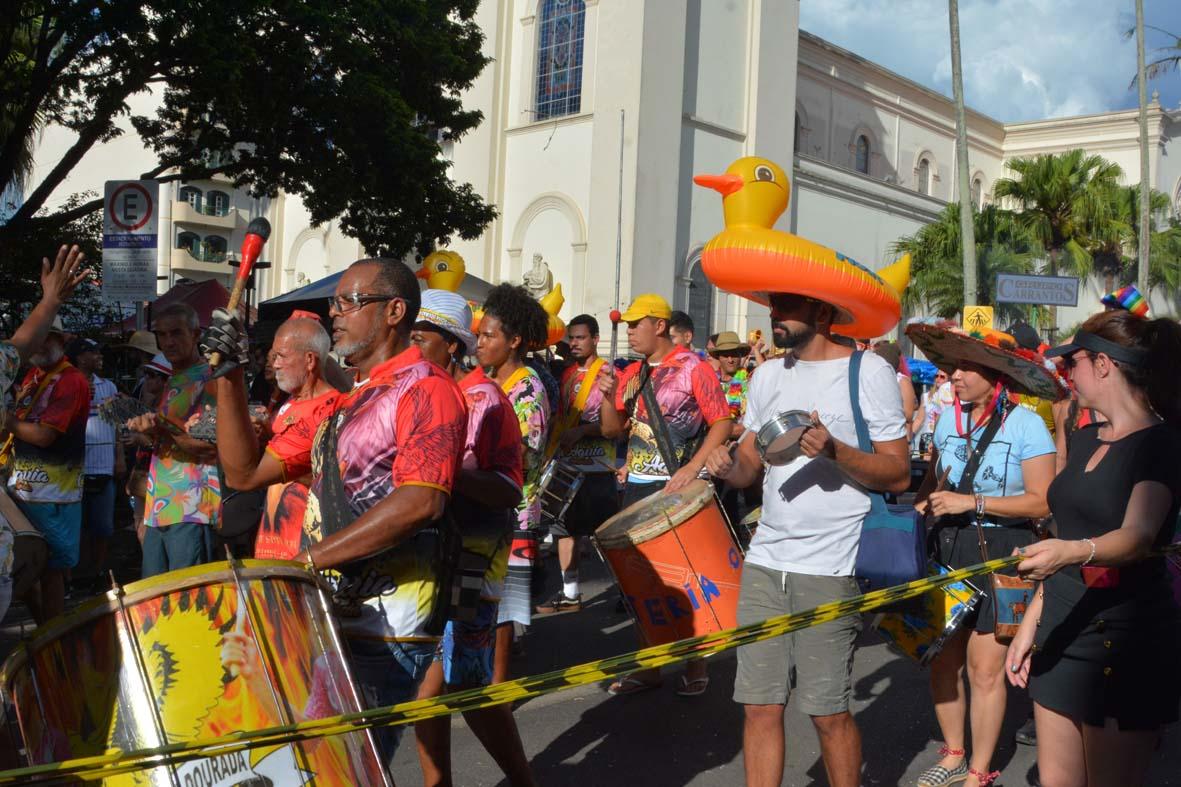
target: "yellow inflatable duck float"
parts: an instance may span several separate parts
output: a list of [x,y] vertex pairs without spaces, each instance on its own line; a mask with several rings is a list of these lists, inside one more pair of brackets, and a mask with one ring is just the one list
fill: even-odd
[[549,292],[538,300],[548,316],[547,333],[547,345],[553,345],[564,338],[566,333],[566,326],[564,322],[558,315],[565,301],[560,282]]
[[732,163],[723,175],[696,175],[694,182],[722,193],[725,229],[706,244],[702,257],[703,273],[718,287],[768,306],[770,292],[796,293],[832,304],[841,312],[833,331],[856,338],[871,338],[883,335],[898,323],[901,313],[901,294],[910,280],[910,256],[876,272],[841,253],[772,227],[789,204],[791,187],[785,172],[775,162],[759,157],[743,157]]
[[416,276],[426,280],[429,288],[457,292],[466,274],[466,267],[463,257],[454,251],[446,250],[437,250],[428,255],[424,260]]

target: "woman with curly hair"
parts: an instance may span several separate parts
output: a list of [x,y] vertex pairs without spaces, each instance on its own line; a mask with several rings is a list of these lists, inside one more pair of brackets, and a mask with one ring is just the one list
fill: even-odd
[[529,626],[532,612],[531,585],[532,566],[537,554],[540,510],[537,488],[543,464],[550,410],[544,384],[535,371],[524,363],[527,352],[546,346],[548,316],[541,305],[521,286],[504,283],[494,287],[486,298],[483,317],[477,331],[477,361],[487,370],[488,376],[500,385],[512,403],[521,428],[524,476],[523,497],[517,508],[516,528],[513,534],[504,589],[499,611],[493,682],[502,682],[508,678],[508,667],[514,624]]
[[1070,342],[1046,353],[1064,358],[1082,407],[1091,408],[1106,420],[1083,427],[1072,433],[1066,466],[1049,487],[1048,499],[1057,527],[1057,537],[1023,547],[1018,573],[1042,582],[1008,651],[1006,675],[1015,686],[1027,686],[1034,701],[1040,780],[1047,787],[1097,787],[1144,784],[1161,726],[1177,721],[1181,687],[1175,659],[1181,648],[1181,615],[1174,601],[1164,557],[1149,554],[1172,542],[1181,505],[1181,380],[1176,365],[1181,355],[1181,326],[1169,319],[1150,320],[1127,311],[1112,311],[1090,317]]

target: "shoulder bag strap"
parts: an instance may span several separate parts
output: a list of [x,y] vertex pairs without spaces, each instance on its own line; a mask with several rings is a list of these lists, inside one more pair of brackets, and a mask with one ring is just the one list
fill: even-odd
[[[848,374],[849,378],[849,392],[851,408],[858,439],[858,448],[865,453],[873,453],[874,449],[859,401],[860,373],[864,351],[856,350],[850,357]],[[872,490],[867,490],[871,504],[870,514],[881,514],[887,512],[885,501],[882,495]]]
[[[964,494],[974,494],[972,485],[985,452],[1001,425],[1003,418],[1001,414],[994,414],[972,453],[956,488],[957,493]],[[969,514],[977,530],[978,542],[982,560],[986,562],[990,559],[983,531],[983,526],[980,518],[974,510]]]
[[651,367],[647,362],[643,362],[639,392],[648,414],[648,420],[664,464],[671,477],[681,466],[677,461],[670,434],[667,425],[656,398],[655,385],[652,381]]

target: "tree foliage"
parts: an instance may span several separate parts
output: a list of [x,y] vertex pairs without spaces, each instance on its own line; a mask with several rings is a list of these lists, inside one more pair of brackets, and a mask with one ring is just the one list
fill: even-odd
[[480,123],[481,113],[463,109],[458,94],[473,83],[487,61],[480,51],[483,35],[473,19],[479,0],[201,0],[9,0],[0,31],[0,190],[19,176],[21,155],[38,120],[74,131],[77,140],[28,192],[24,203],[0,232],[0,244],[12,243],[15,236],[48,227],[51,234],[102,205],[97,199],[38,216],[52,193],[93,146],[122,133],[116,121],[130,114],[128,99],[146,90],[158,91],[162,101],[156,115],[129,117],[137,134],[159,159],[156,168],[139,175],[163,180],[196,179],[221,173],[258,196],[282,191],[302,197],[315,224],[334,220],[371,252],[398,255],[453,237],[476,238],[495,214],[468,185],[452,183],[437,140],[460,137]]
[[[918,310],[951,319],[961,312],[964,299],[960,203],[950,203],[935,222],[926,225],[913,235],[904,237],[892,244],[891,252],[898,255],[910,253],[912,266],[911,282],[904,294],[904,305],[911,310]],[[1030,318],[1030,307],[1014,304],[997,304],[996,299],[996,278],[999,273],[1032,273],[1041,249],[1030,233],[1015,215],[994,205],[987,205],[974,214],[977,267],[977,304],[994,306],[999,321],[1004,324]]]
[[1061,154],[1040,154],[1034,157],[1013,159],[1006,163],[1017,177],[1000,179],[993,185],[996,198],[1010,200],[1018,211],[1019,219],[1049,254],[1051,275],[1063,270],[1084,278],[1092,272],[1091,250],[1096,238],[1106,237],[1115,231],[1110,225],[1113,220],[1111,195],[1123,173],[1119,165],[1077,149]]

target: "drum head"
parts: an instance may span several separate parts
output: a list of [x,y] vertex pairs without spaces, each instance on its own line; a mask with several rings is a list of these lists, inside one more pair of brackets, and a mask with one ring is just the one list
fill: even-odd
[[764,461],[773,466],[781,466],[789,463],[799,456],[798,444],[805,431],[812,426],[811,416],[804,411],[793,410],[779,413],[775,418],[763,425],[757,435],[758,445]]
[[658,536],[689,519],[709,503],[713,495],[713,484],[697,478],[681,491],[667,494],[662,490],[633,504],[605,522],[596,531],[594,535],[602,548],[626,547],[649,540]]

